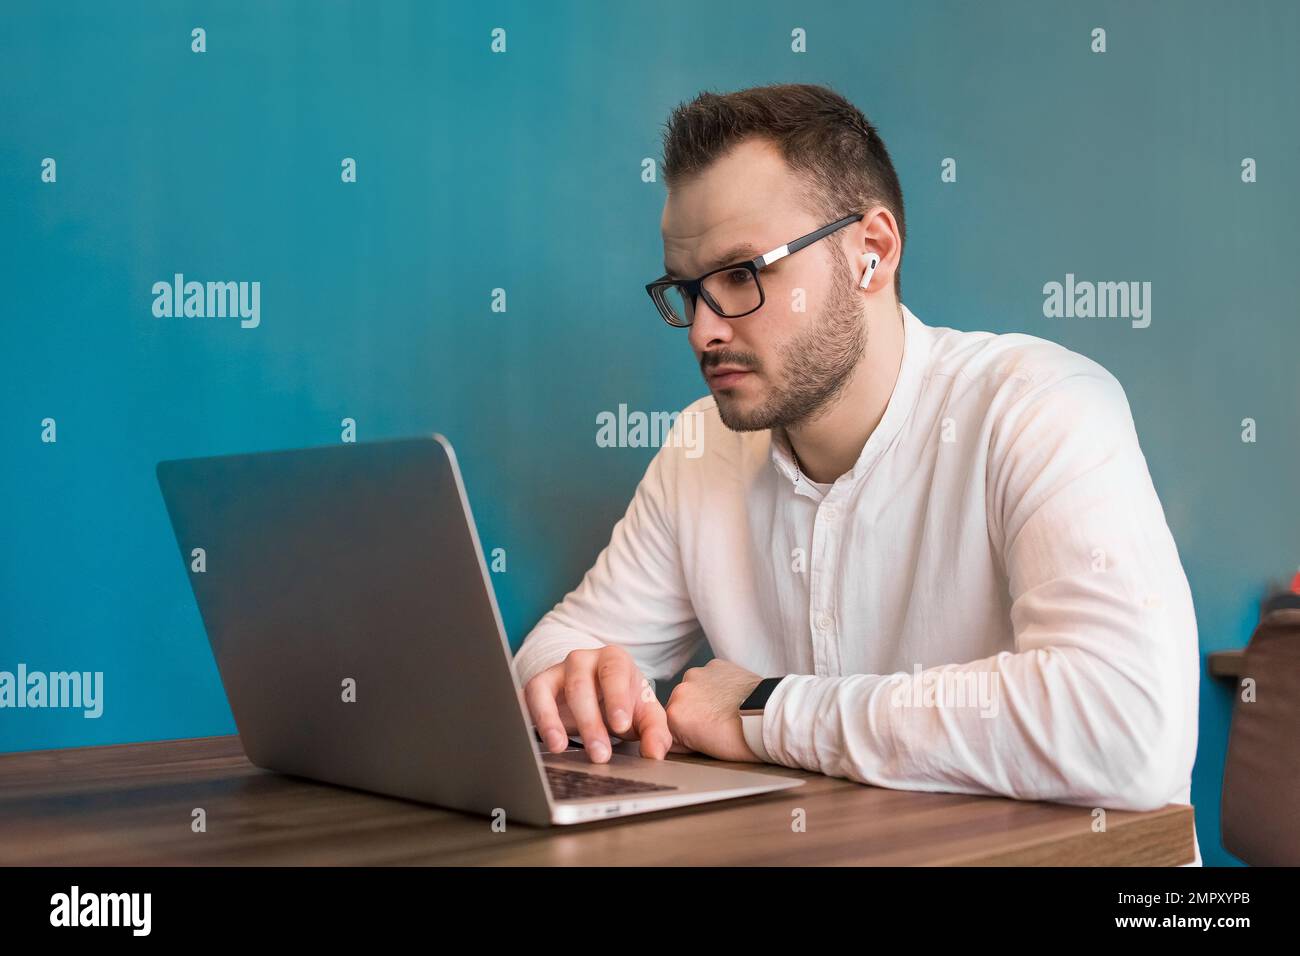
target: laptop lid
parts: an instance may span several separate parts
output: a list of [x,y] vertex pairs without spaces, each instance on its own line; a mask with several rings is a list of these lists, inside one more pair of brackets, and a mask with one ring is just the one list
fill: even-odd
[[480,813],[504,810],[507,818],[542,824],[550,822],[548,795],[529,721],[510,665],[510,651],[452,446],[442,435],[159,462],[156,475],[243,745],[250,761],[264,768]]

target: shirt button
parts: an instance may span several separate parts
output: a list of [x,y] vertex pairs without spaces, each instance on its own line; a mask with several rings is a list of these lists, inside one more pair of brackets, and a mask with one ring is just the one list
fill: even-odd
[[823,631],[828,630],[831,626],[832,621],[828,614],[819,614],[816,620],[816,625],[818,629]]

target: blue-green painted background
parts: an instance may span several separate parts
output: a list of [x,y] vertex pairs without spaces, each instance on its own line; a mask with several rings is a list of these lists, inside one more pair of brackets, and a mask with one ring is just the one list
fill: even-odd
[[[889,144],[908,202],[902,298],[928,324],[1044,335],[1101,361],[1126,387],[1147,457],[1193,587],[1204,653],[1245,644],[1264,585],[1300,561],[1297,295],[1299,13],[1292,3],[1161,2],[1050,6],[1036,2],[746,3],[27,3],[8,0],[0,11],[0,449],[0,668],[104,670],[106,713],[96,721],[68,711],[0,711],[0,751],[222,734],[235,730],[152,474],[158,459],[330,443],[350,416],[362,440],[441,430],[456,443],[486,547],[506,547],[509,571],[495,578],[512,644],[581,577],[621,513],[653,450],[597,448],[594,415],[605,408],[678,409],[705,392],[684,337],[656,317],[641,285],[661,272],[662,184],[641,182],[641,159],[657,156],[668,110],[699,92],[794,80],[830,84],[865,110]],[[262,282],[262,326],[244,330],[234,320],[154,319],[150,286],[178,271],[197,279]],[[1152,281],[1152,324],[1042,317],[1042,285],[1070,272],[1081,279]],[[1206,863],[1232,862],[1218,843],[1218,799],[1231,704],[1228,688],[1205,679],[1193,796]],[[342,157],[357,158],[359,182],[340,182]],[[1241,183],[1242,158],[1257,159],[1259,182]],[[40,421],[57,419],[58,443],[40,442]],[[58,160],[57,184],[39,181],[45,156]],[[958,160],[958,182],[940,182],[942,158]],[[490,52],[492,28],[507,29],[507,53]],[[1090,31],[1106,28],[1108,52],[1090,52]],[[507,314],[489,310],[494,287],[507,289]],[[194,26],[207,29],[207,53],[190,52]],[[1258,421],[1258,443],[1240,441],[1244,417]],[[790,52],[793,28],[806,29],[808,53]]]

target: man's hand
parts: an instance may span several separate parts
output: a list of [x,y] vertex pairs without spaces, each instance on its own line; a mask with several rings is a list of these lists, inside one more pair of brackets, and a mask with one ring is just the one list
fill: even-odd
[[524,699],[536,727],[549,752],[558,753],[568,748],[568,734],[579,733],[591,762],[606,763],[611,755],[610,731],[624,739],[639,739],[641,756],[661,760],[674,745],[665,711],[627,651],[614,644],[595,650],[573,650],[563,661],[535,675],[524,688]]
[[758,762],[758,758],[746,744],[739,715],[739,707],[761,681],[761,677],[733,663],[715,658],[702,667],[689,668],[667,701],[668,726],[673,738],[688,749],[704,753],[722,760]]

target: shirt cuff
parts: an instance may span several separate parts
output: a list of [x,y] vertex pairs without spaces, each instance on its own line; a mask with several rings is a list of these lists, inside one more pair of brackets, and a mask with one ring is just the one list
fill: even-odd
[[[871,698],[876,689],[890,678],[886,675],[852,675],[841,677],[809,675],[787,675],[769,697],[764,710],[763,741],[772,763],[841,776],[849,741],[845,739],[841,729],[846,721],[871,726]],[[852,699],[848,713],[843,706],[846,697]]]

